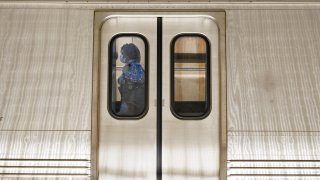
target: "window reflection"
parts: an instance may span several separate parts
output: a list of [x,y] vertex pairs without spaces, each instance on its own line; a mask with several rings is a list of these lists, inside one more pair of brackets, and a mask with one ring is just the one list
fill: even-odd
[[209,64],[208,62],[209,58],[209,44],[205,37],[198,35],[182,35],[177,37],[173,40],[172,49],[172,84],[173,82],[171,93],[172,101],[171,106],[174,114],[175,114],[182,118],[189,117],[202,117],[208,112],[209,108],[209,82],[208,84]]

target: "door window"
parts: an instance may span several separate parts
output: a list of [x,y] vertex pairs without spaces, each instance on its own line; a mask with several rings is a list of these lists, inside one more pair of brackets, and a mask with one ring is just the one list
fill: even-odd
[[209,49],[209,43],[206,37],[200,34],[181,34],[174,38],[171,45],[171,110],[174,115],[181,119],[186,119],[190,118],[195,119],[199,119],[204,118],[209,111],[210,103],[209,66],[209,62],[210,56]]
[[147,99],[148,65],[148,52],[147,41],[143,36],[136,34],[119,34],[112,38],[109,45],[109,93],[109,98],[108,109],[113,116],[118,119],[137,119],[142,117],[146,113],[148,105]]

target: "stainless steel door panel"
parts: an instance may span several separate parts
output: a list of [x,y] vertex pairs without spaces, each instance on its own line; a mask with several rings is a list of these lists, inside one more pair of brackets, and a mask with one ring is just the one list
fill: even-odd
[[[157,22],[155,17],[128,17],[114,16],[107,19],[102,23],[100,34],[101,35],[100,50],[101,55],[100,60],[100,84],[99,120],[98,124],[99,136],[98,167],[99,175],[99,179],[148,179],[152,180],[156,179],[156,108],[153,103],[156,98],[156,82],[157,78],[156,53],[156,32]],[[136,33],[140,34],[148,40],[149,51],[149,108],[147,113],[142,119],[136,120],[117,120],[110,115],[107,109],[108,95],[107,97],[108,79],[108,51],[109,43],[112,37],[120,33]]]
[[[99,88],[98,139],[98,173],[99,179],[156,179],[157,161],[157,142],[156,138],[157,128],[157,107],[155,106],[157,98],[157,65],[157,42],[157,17],[162,17],[163,26],[162,33],[163,40],[162,53],[162,93],[163,98],[162,115],[162,179],[184,179],[188,178],[197,179],[220,179],[220,135],[219,82],[219,31],[218,27],[215,21],[212,17],[194,15],[182,16],[174,15],[164,15],[110,16],[101,23],[99,42],[100,49],[99,56]],[[143,35],[148,40],[149,52],[149,109],[147,114],[141,120],[118,120],[111,116],[107,110],[108,98],[107,90],[108,86],[108,69],[109,45],[111,38],[120,33],[137,33]],[[209,40],[211,57],[210,60],[210,78],[211,110],[208,116],[201,120],[190,120],[186,121],[177,119],[172,113],[170,109],[170,44],[173,38],[180,33],[195,33],[203,35]],[[97,15],[101,20],[101,14]]]
[[[162,110],[163,114],[163,127],[162,131],[163,141],[162,149],[163,179],[185,179],[189,178],[198,179],[219,179],[220,157],[220,147],[219,134],[220,130],[219,115],[219,50],[218,46],[219,38],[219,31],[214,19],[206,16],[183,16],[181,17],[164,17],[163,22],[163,85],[162,89],[165,102],[164,106]],[[170,44],[173,38],[180,33],[193,33],[205,35],[210,42],[211,60],[211,113],[205,119],[199,120],[180,120],[173,116],[170,110],[170,88],[172,84],[170,84],[170,71],[165,71],[170,68]]]

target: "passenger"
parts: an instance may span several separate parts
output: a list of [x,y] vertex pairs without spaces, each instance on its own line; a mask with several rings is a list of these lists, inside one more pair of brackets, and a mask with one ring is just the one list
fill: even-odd
[[125,64],[122,70],[122,75],[118,79],[119,86],[119,90],[121,97],[121,102],[120,109],[118,114],[128,116],[135,116],[141,114],[145,106],[145,102],[144,98],[145,94],[145,73],[140,63],[140,52],[136,45],[129,43],[131,44],[126,44],[121,47],[120,61]]

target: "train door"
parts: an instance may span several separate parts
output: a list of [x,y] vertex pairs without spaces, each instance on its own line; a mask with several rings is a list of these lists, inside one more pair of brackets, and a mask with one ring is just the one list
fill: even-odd
[[219,148],[219,96],[218,27],[212,18],[205,16],[110,16],[101,23],[100,35],[99,96],[98,145],[98,179],[184,179],[189,178],[202,179],[219,179]]

